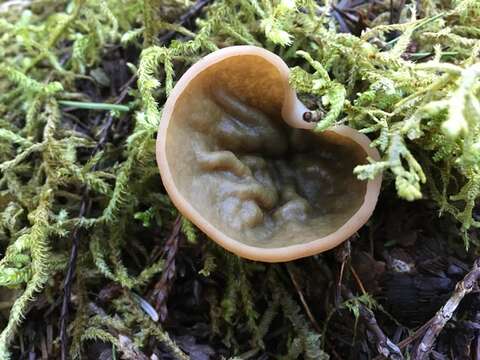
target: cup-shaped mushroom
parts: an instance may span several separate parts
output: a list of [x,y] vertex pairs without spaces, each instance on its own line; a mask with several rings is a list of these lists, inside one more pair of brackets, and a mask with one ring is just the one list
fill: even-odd
[[380,177],[367,182],[358,180],[353,173],[354,167],[367,162],[367,157],[378,159],[377,151],[369,147],[370,141],[366,136],[347,126],[338,126],[319,133],[312,131],[313,125],[304,121],[302,115],[307,110],[288,83],[289,69],[279,57],[267,50],[250,46],[235,46],[219,50],[207,56],[195,64],[181,77],[166,102],[162,116],[157,139],[157,160],[164,185],[171,199],[181,213],[221,246],[245,258],[269,262],[287,261],[315,254],[333,248],[355,233],[371,216],[379,194],[381,182]]

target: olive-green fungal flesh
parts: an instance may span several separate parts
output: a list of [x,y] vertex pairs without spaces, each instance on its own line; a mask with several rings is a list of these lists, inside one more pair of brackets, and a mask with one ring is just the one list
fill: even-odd
[[[375,204],[366,204],[367,200],[375,202],[379,191],[380,179],[370,182],[359,181],[353,174],[354,166],[366,162],[367,156],[377,155],[369,148],[366,137],[346,127],[314,133],[300,116],[297,127],[295,121],[302,106],[287,85],[288,68],[280,66],[276,57],[273,62],[267,56],[275,56],[262,49],[251,47],[233,47],[245,50],[237,54],[230,48],[230,56],[216,56],[210,65],[205,61],[198,66],[198,71],[184,74],[188,81],[181,79],[166,104],[160,128],[157,149],[157,156],[163,181],[172,199],[181,212],[221,245],[242,256],[263,261],[282,261],[309,255],[333,247],[351,235],[368,219]],[[289,109],[292,120],[286,121]]]

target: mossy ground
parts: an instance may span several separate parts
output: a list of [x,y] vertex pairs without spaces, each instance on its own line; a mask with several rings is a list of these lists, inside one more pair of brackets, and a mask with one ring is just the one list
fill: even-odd
[[[411,353],[417,339],[412,333],[441,307],[478,254],[478,200],[480,193],[480,104],[479,100],[480,0],[351,0],[333,1],[202,0],[10,1],[0,3],[0,259],[1,312],[0,359],[46,358],[171,358],[212,359],[235,357],[241,359],[361,359],[374,358],[382,344],[378,329],[400,347],[406,357]],[[162,106],[178,77],[196,60],[219,47],[247,43],[264,47],[280,55],[292,69],[291,83],[320,118],[317,131],[342,122],[368,134],[382,155],[381,161],[357,168],[355,172],[364,180],[382,172],[385,180],[379,206],[369,224],[340,249],[286,264],[270,265],[241,260],[216,246],[177,213],[161,185],[154,154],[155,137]],[[477,297],[471,295],[463,303],[435,343],[434,351],[448,359],[472,356],[479,342]],[[365,320],[370,308],[378,327]]]

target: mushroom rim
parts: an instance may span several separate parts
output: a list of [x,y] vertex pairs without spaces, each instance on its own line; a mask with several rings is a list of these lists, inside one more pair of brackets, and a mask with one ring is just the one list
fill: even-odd
[[[189,202],[178,190],[173,180],[166,153],[166,136],[176,102],[191,81],[204,70],[230,57],[249,55],[259,56],[275,66],[284,80],[284,101],[282,107],[282,116],[284,121],[292,127],[307,129],[312,129],[315,125],[305,122],[300,114],[308,110],[297,98],[296,92],[288,85],[289,68],[281,58],[267,50],[254,46],[232,46],[221,49],[209,54],[191,66],[178,81],[168,98],[163,109],[157,136],[156,149],[156,158],[163,184],[169,196],[176,208],[210,238],[225,249],[247,259],[272,263],[290,261],[324,252],[337,246],[354,234],[368,221],[374,210],[377,202],[383,176],[379,175],[372,180],[368,180],[363,203],[347,222],[330,234],[307,243],[272,248],[247,245],[228,236],[211,224]],[[367,136],[350,127],[343,125],[337,125],[326,130],[350,139],[359,145],[365,151],[366,155],[375,160],[379,160],[380,156],[377,150],[369,146],[371,142]]]

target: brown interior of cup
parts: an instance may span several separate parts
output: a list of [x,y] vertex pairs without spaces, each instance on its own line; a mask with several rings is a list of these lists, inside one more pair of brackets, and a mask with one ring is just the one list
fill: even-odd
[[261,56],[243,55],[227,57],[197,74],[178,97],[167,128],[165,151],[173,182],[180,193],[209,223],[231,238],[248,245],[265,248],[273,248],[310,242],[333,233],[350,219],[363,204],[368,183],[356,179],[352,171],[356,165],[364,163],[367,155],[361,146],[351,139],[329,130],[318,134],[311,131],[291,128],[282,120],[281,111],[285,93],[285,81],[277,68]]

